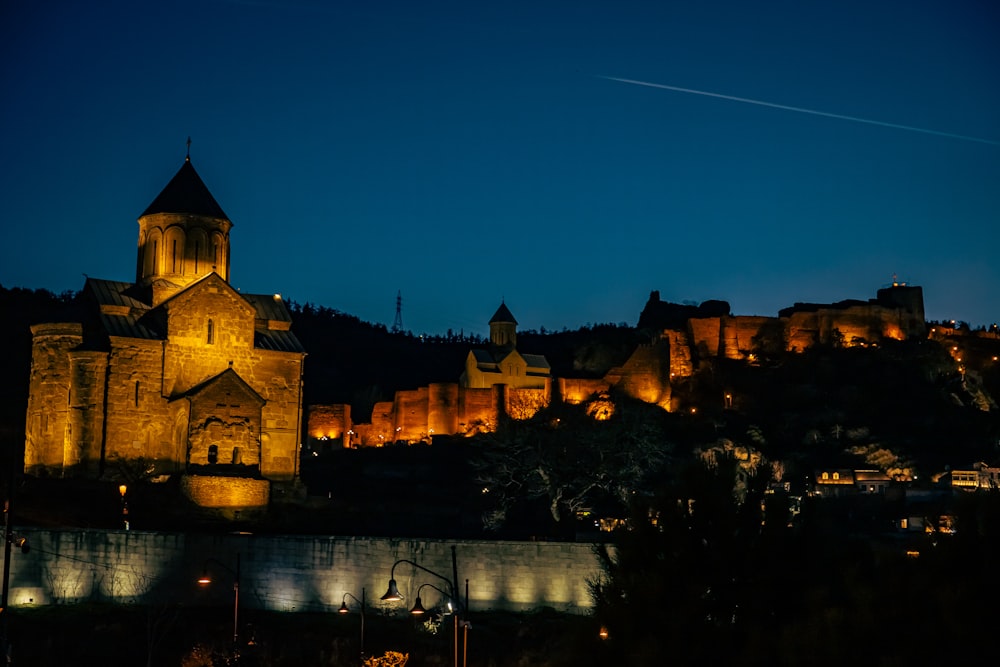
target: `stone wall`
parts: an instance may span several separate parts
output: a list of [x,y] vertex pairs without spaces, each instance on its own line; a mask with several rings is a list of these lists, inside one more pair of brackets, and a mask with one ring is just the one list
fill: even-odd
[[[283,611],[336,611],[346,591],[360,598],[363,589],[373,608],[404,614],[421,584],[430,583],[448,589],[447,583],[406,563],[393,564],[403,558],[452,580],[452,546],[458,567],[459,595],[464,599],[466,578],[471,611],[501,610],[524,611],[548,606],[567,613],[586,614],[592,606],[586,582],[600,572],[591,544],[562,542],[470,541],[317,536],[202,535],[132,531],[59,531],[25,530],[32,549],[26,555],[15,549],[11,559],[9,599],[13,606],[68,604],[96,601],[130,604],[223,605],[232,599],[232,585],[238,562],[241,607]],[[378,599],[386,591],[391,572],[407,602],[385,604]],[[425,607],[439,603],[434,590],[427,586],[421,595]],[[200,587],[195,580],[207,570],[218,584]]]

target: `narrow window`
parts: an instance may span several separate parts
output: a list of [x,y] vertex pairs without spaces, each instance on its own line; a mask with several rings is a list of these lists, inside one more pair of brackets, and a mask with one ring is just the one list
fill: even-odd
[[194,273],[197,275],[199,268],[199,261],[200,245],[198,241],[195,241],[194,246]]
[[207,328],[207,344],[214,344],[214,323],[212,319],[209,318]]
[[177,269],[177,241],[173,239],[171,250],[171,272],[176,273]]
[[208,464],[216,464],[218,460],[218,445],[213,444],[208,447]]
[[159,266],[158,257],[158,241],[154,239],[152,246],[152,273],[155,274],[158,272],[158,264]]
[[139,380],[135,381],[134,394],[134,403],[137,408],[139,404],[140,383]]

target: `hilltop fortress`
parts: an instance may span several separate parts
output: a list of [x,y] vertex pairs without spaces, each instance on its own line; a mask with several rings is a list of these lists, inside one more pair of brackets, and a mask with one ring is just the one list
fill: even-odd
[[653,291],[639,318],[639,328],[653,332],[653,342],[638,346],[623,365],[613,368],[600,379],[554,378],[544,357],[519,352],[516,345],[516,321],[504,303],[490,321],[491,337],[489,348],[470,351],[462,376],[455,383],[437,383],[417,389],[396,392],[394,400],[376,404],[370,423],[353,423],[348,404],[310,406],[307,430],[310,443],[314,446],[324,441],[342,442],[344,447],[381,446],[390,442],[427,442],[435,435],[468,435],[491,430],[504,416],[523,420],[554,400],[576,403],[591,402],[595,418],[607,413],[603,396],[612,388],[670,411],[679,409],[672,390],[674,384],[692,375],[701,362],[719,358],[754,361],[757,356],[787,351],[801,351],[818,344],[862,346],[888,339],[924,338],[928,335],[921,288],[896,282],[867,301],[848,300],[830,304],[799,303],[780,311],[777,317],[731,315],[728,302],[710,301],[694,306],[662,302],[658,291]]

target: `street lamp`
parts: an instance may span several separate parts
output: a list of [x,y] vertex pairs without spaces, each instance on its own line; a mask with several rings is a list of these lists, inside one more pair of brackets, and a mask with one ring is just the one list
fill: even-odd
[[425,614],[428,611],[423,607],[420,592],[423,588],[428,587],[432,588],[449,598],[448,604],[449,608],[449,612],[454,611],[454,603],[450,598],[449,593],[434,585],[429,583],[423,583],[418,588],[414,606],[411,608],[410,613],[417,616]]
[[130,528],[128,515],[129,515],[128,507],[126,497],[127,489],[127,485],[121,484],[118,488],[121,498],[121,509],[123,525],[126,532]]
[[197,580],[198,584],[205,586],[213,582],[208,572],[208,564],[212,562],[226,570],[234,576],[234,600],[233,623],[233,642],[234,652],[238,651],[238,621],[239,599],[240,577],[240,554],[236,553],[236,568],[233,570],[223,563],[213,558],[206,559],[203,568],[203,575]]
[[[397,560],[393,565],[390,572],[390,578],[387,591],[380,599],[384,601],[399,601],[403,599],[403,595],[399,591],[394,573],[396,566],[402,563],[406,563],[418,569],[446,582],[450,593],[435,586],[431,586],[450,598],[455,606],[454,621],[454,666],[459,667],[458,649],[459,641],[459,615],[457,611],[461,607],[458,595],[458,583],[456,546],[451,546],[453,577],[449,578],[425,567],[411,560],[405,559]],[[411,613],[415,615],[426,613],[422,606],[419,594],[421,589],[431,584],[424,584],[418,587],[415,603]],[[460,624],[466,629],[466,644],[467,640],[468,622],[464,621]]]
[[365,617],[366,613],[365,594],[365,588],[362,588],[362,595],[360,600],[349,592],[344,592],[342,600],[342,604],[338,611],[341,614],[348,614],[350,611],[346,603],[348,598],[352,599],[360,605],[360,616],[361,620],[360,631],[360,650],[361,662],[364,662]]

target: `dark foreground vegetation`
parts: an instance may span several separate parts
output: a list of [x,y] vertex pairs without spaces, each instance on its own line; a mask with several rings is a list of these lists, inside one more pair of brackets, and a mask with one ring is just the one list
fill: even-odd
[[[358,614],[281,613],[242,609],[239,660],[233,658],[232,608],[215,608],[78,605],[16,610],[9,618],[13,664],[34,667],[65,667],[69,665],[90,665],[166,667],[215,667],[238,664],[250,667],[355,667],[361,663],[360,618]],[[593,619],[543,610],[527,614],[473,614],[465,651],[464,638],[460,642],[460,660],[464,654],[468,665],[488,667],[599,665],[615,664],[601,658],[604,651]],[[370,608],[365,623],[365,652],[368,657],[384,656],[387,651],[409,654],[408,667],[452,666],[454,627],[450,617],[435,619],[432,623],[406,618],[382,616]]]

